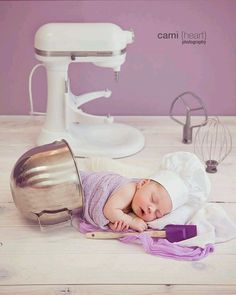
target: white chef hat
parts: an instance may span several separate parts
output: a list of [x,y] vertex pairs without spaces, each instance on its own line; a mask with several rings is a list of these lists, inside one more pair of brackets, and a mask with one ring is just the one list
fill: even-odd
[[165,188],[169,195],[171,199],[172,203],[172,210],[174,210],[184,204],[188,199],[188,189],[186,185],[182,179],[174,172],[170,170],[161,170],[157,173],[149,178],[159,183]]
[[195,202],[201,203],[206,200],[210,190],[210,183],[204,168],[202,164],[195,154],[187,152],[176,152],[165,155],[161,163],[159,170],[155,174],[150,176],[149,178],[161,184],[165,188],[169,195],[171,199],[172,203],[172,211],[179,207],[186,203],[190,198]]

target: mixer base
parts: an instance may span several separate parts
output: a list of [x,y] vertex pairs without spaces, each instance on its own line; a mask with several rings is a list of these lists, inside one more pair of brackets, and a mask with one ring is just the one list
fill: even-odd
[[80,157],[103,156],[113,158],[120,158],[132,155],[140,151],[144,146],[145,142],[143,134],[140,131],[133,127],[128,125],[118,123],[96,124],[84,124],[72,123],[68,132],[62,132],[58,133],[54,132],[50,132],[43,128],[37,142],[38,145],[49,143],[56,140],[65,139],[69,144],[75,156]]

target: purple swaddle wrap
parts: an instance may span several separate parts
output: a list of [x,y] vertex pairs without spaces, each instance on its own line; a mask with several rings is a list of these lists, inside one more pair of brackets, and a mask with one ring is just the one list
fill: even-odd
[[[73,216],[73,226],[82,233],[94,231],[99,231],[100,229],[109,230],[107,226],[106,226],[110,221],[104,217],[103,210],[104,206],[109,196],[116,190],[122,186],[130,182],[138,180],[136,179],[129,179],[115,173],[105,172],[89,172],[79,171],[84,195],[84,203],[83,212],[79,212]],[[118,239],[122,242],[128,244],[136,243],[141,244],[146,253],[179,260],[186,260],[190,261],[199,260],[205,257],[214,250],[214,245],[210,244],[206,245],[204,248],[198,247],[188,247],[179,245],[176,243],[171,243],[167,240],[158,238],[151,238],[147,233],[137,233],[137,235]]]
[[107,228],[106,226],[110,221],[104,217],[103,210],[104,206],[107,200],[111,194],[122,186],[132,181],[132,180],[124,177],[118,174],[110,172],[91,172],[79,171],[84,196],[83,217],[86,221],[95,226],[97,226],[103,229]]

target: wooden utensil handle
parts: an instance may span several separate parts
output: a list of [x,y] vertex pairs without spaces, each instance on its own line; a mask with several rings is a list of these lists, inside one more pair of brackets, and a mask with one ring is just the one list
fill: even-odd
[[[136,236],[140,234],[139,232],[118,232],[102,231],[98,231],[96,232],[89,232],[85,234],[86,238],[95,239],[115,239],[124,237],[129,236]],[[166,237],[166,231],[162,230],[158,231],[144,231],[144,233],[149,233],[151,237],[155,237],[164,238]]]

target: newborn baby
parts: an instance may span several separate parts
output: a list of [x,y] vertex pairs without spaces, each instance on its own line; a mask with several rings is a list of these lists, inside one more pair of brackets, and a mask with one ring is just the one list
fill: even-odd
[[[108,199],[104,207],[103,212],[105,217],[110,221],[108,225],[112,230],[117,231],[121,231],[126,230],[130,228],[136,230],[140,232],[147,229],[147,225],[146,221],[151,221],[155,219],[159,218],[171,212],[172,208],[172,202],[170,197],[167,191],[162,185],[155,181],[148,179],[143,179],[137,183],[131,182],[123,186],[112,194]],[[133,212],[135,216],[128,215],[128,213]]]
[[[109,228],[115,231],[122,231],[129,228],[141,232],[148,228],[147,222],[160,218],[186,202],[188,191],[184,182],[179,175],[172,171],[166,170],[161,170],[156,175],[152,176],[148,179],[130,179],[115,173],[109,172],[97,172],[79,171],[83,192],[84,201],[83,212],[83,218],[88,222],[103,229]],[[131,211],[135,214],[128,215]]]

